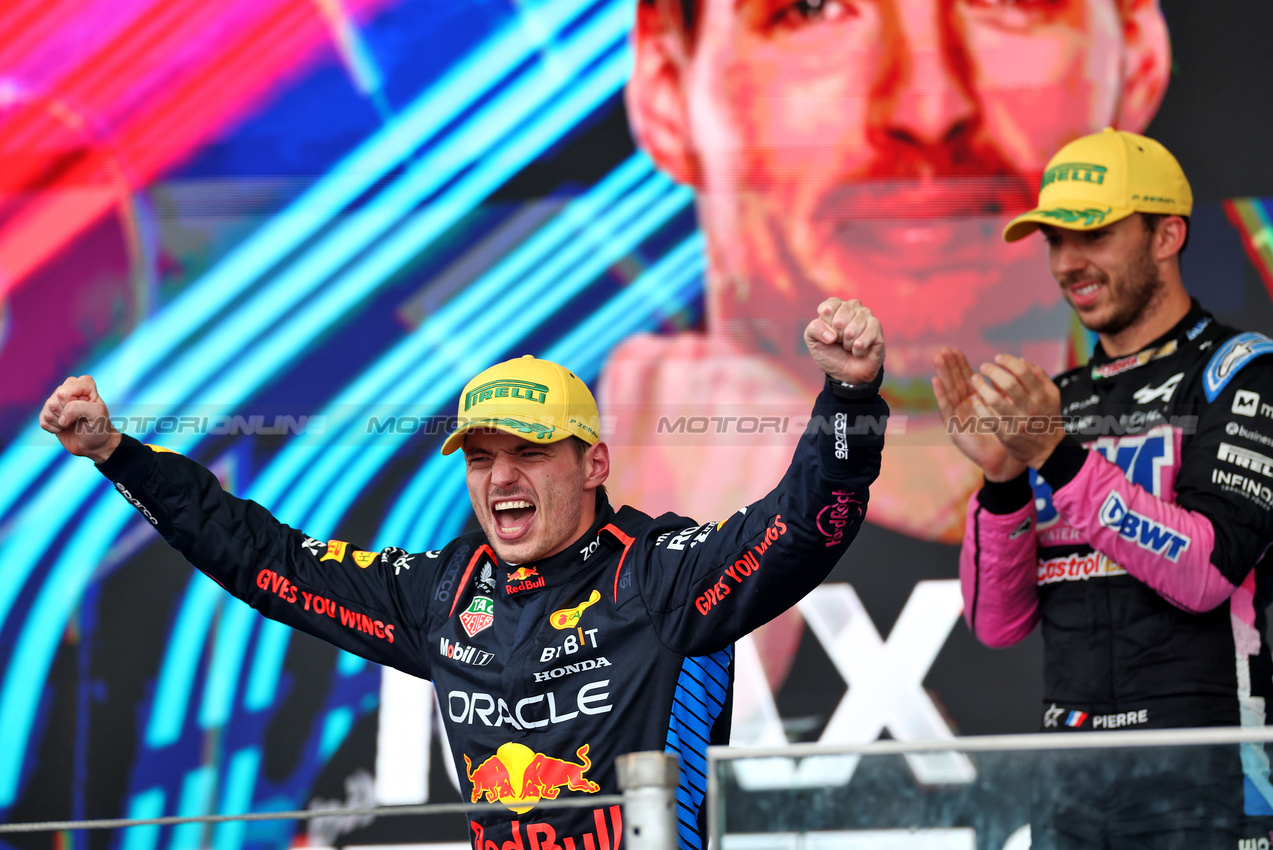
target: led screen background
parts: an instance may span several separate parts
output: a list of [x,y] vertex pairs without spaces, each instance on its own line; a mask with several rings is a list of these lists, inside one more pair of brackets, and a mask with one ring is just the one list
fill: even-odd
[[[591,0],[441,4],[409,0],[74,1],[6,3],[0,14],[0,444],[0,816],[7,821],[301,809],[318,801],[395,802],[454,799],[426,690],[263,619],[187,567],[87,463],[66,457],[33,422],[40,402],[65,375],[91,373],[129,433],[190,455],[214,469],[226,485],[312,535],[421,552],[441,546],[469,522],[461,463],[437,455],[439,416],[449,414],[466,377],[498,360],[528,352],[562,361],[595,385],[612,351],[639,331],[671,336],[703,326],[705,258],[691,191],[660,172],[630,139],[622,94],[631,66],[632,3]],[[1179,154],[1200,199],[1185,279],[1224,319],[1270,331],[1268,230],[1273,180],[1262,142],[1273,131],[1256,34],[1270,32],[1270,12],[1252,2],[1205,12],[1166,4],[1176,64],[1164,104],[1150,129]],[[919,695],[951,734],[1028,731],[1038,726],[1038,645],[996,653],[977,648],[950,605],[956,547],[871,526],[835,574],[821,611],[866,612],[895,662],[908,648]],[[767,702],[784,740],[821,739],[852,688],[833,637],[810,630],[791,649],[790,674]],[[299,840],[292,823],[260,823],[62,836],[64,844],[137,848],[279,846]],[[311,841],[383,841],[464,839],[461,822],[319,825]],[[948,627],[928,643],[908,631],[906,611],[936,617]],[[840,729],[850,736],[905,729],[905,718],[883,716]],[[48,837],[6,839],[13,846],[45,846]]]

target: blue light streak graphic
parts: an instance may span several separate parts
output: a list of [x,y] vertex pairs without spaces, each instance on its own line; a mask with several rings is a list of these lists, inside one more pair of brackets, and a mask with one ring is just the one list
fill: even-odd
[[[579,71],[608,49],[612,54],[606,64],[589,78],[589,82],[529,132],[521,145],[507,145],[503,153],[485,161],[461,186],[460,194],[444,196],[429,210],[428,225],[416,228],[362,265],[363,278],[343,276],[336,283],[345,304],[369,293],[355,289],[372,281],[380,283],[422,248],[421,240],[438,234],[570,127],[624,82],[628,62],[625,39],[627,4],[613,3],[594,16],[533,79],[520,81],[516,89],[524,104],[538,105],[570,83],[569,70]],[[475,127],[468,121],[468,132],[457,132],[435,157],[414,168],[405,188],[388,190],[389,200],[369,206],[336,235],[338,249],[320,250],[316,258],[289,272],[253,296],[249,304],[214,328],[211,338],[194,347],[161,377],[137,393],[137,404],[173,404],[191,396],[229,358],[239,354],[247,341],[244,333],[268,330],[266,319],[284,314],[322,282],[324,270],[330,271],[392,223],[391,212],[403,216],[431,188],[467,162],[464,157],[477,158],[488,148],[493,127]],[[220,396],[216,388],[204,391],[205,397],[217,398],[223,406],[239,402],[283,364],[263,362],[267,353],[290,357],[343,313],[308,310],[309,324],[292,323],[273,336],[280,349],[254,350],[250,370],[241,365],[228,392]],[[45,500],[24,510],[15,526],[45,531],[37,551],[43,551],[78,504],[94,490],[87,478],[80,482],[66,481]],[[150,349],[127,361],[135,372],[156,351],[169,351],[180,339],[168,344],[164,328],[184,325],[166,311],[131,338],[120,351],[135,343]],[[0,492],[0,516],[24,486],[23,452],[8,452],[0,461],[0,473],[8,473],[13,487]],[[0,581],[0,623],[7,619],[12,601],[27,578],[32,560],[27,558],[11,561],[20,566]],[[103,386],[110,386],[120,400],[126,400],[131,381],[111,379],[120,355],[114,355],[98,371]],[[507,101],[507,92],[492,104],[511,111],[495,123],[506,127],[514,115],[524,117],[526,113]],[[172,449],[189,452],[200,440],[198,436],[168,440]],[[19,439],[19,443],[49,438],[34,427]],[[14,533],[0,556],[11,555],[20,535]],[[397,140],[390,148],[403,156],[412,152]],[[22,535],[21,549],[30,552],[32,537]],[[231,284],[222,280],[219,269],[209,275],[213,283]],[[222,266],[237,267],[241,261],[237,253]],[[58,452],[38,454],[46,460],[62,456]],[[374,163],[387,167],[398,162],[385,163],[383,157]],[[25,472],[33,476],[41,470],[31,467]],[[0,780],[0,806],[5,800]],[[477,117],[487,119],[490,107]],[[203,290],[207,284],[197,284],[192,289]],[[11,458],[19,468],[7,468]],[[262,273],[264,269],[240,269]]]
[[[162,815],[166,797],[162,788],[152,788],[135,795],[129,803],[127,819],[152,819]],[[126,829],[122,844],[124,850],[154,850],[157,845],[161,827],[156,825],[132,827]]]
[[570,365],[579,374],[591,377],[599,374],[603,360],[618,343],[635,333],[650,329],[652,323],[681,311],[702,289],[702,277],[705,272],[705,241],[699,232],[679,244],[614,298],[588,316],[586,320],[544,354],[544,358]]
[[211,630],[212,623],[217,611],[225,599],[225,592],[215,582],[198,572],[194,572],[182,604],[178,610],[166,653],[157,678],[165,687],[158,689],[151,711],[145,735],[147,746],[158,749],[171,744],[179,738],[188,698],[193,690],[201,654],[187,652],[186,647],[202,646],[205,637]]
[[[515,21],[474,50],[406,108],[388,127],[368,140],[201,279],[184,290],[174,301],[146,322],[107,357],[87,370],[112,388],[117,403],[131,400],[131,393],[153,369],[166,363],[171,354],[201,329],[214,323],[225,309],[330,222],[339,213],[405,161],[488,92],[593,6],[592,0],[557,0],[536,6],[534,29]],[[61,451],[16,451],[12,448],[0,456],[0,479],[8,483],[0,495],[0,518],[4,517],[34,480],[51,464],[65,458]],[[15,440],[15,447],[40,446],[47,436],[32,423]]]
[[327,715],[322,731],[319,748],[319,754],[321,758],[329,758],[344,740],[352,726],[355,718],[352,710],[342,707],[331,712]]
[[[196,817],[206,815],[215,798],[217,776],[215,768],[208,766],[203,766],[187,772],[182,788],[181,796],[178,804],[177,815],[184,817]],[[175,825],[168,850],[198,850],[202,845],[202,840],[206,825],[199,823]]]
[[[61,630],[52,622],[42,622],[28,618],[14,662],[6,673],[5,699],[0,708],[0,722],[17,717],[17,726],[8,726],[16,739],[26,743],[33,708],[13,705],[23,700],[8,699],[15,677],[28,683],[22,690],[27,690],[32,680],[42,681],[46,673],[56,635]],[[38,522],[30,509],[23,510],[4,549],[11,549],[21,539],[22,547],[27,556],[16,563],[31,564],[31,536],[22,533],[31,527],[48,529],[48,537],[39,542],[41,551],[48,546],[51,539],[84,499],[101,494],[104,488],[86,483],[80,468],[73,469],[64,463],[55,478],[67,477],[69,486],[45,491],[29,504],[34,508],[37,504],[51,508],[40,513]],[[68,544],[54,570],[68,561],[95,564],[105,548],[131,516],[131,511],[99,506],[92,510],[93,523],[81,527],[81,531],[90,531],[97,537],[96,541],[86,540],[80,533]],[[580,88],[584,95],[596,98],[607,96],[621,84],[626,72],[627,56],[620,37],[620,48],[609,47],[612,55],[593,77],[595,84]],[[588,111],[581,99],[571,99],[567,105],[575,111],[573,118],[561,119],[569,110],[551,115],[547,125],[542,123],[529,134],[531,141],[542,146],[550,144]],[[24,746],[14,747],[7,758],[0,754],[0,806],[9,804],[16,793],[17,777]],[[12,462],[20,468],[13,470],[20,486],[6,492],[22,491],[25,484],[41,471],[57,452],[41,454],[43,460],[31,465],[26,460],[33,455],[11,452],[0,460],[0,470]],[[188,375],[183,380],[165,381],[162,377],[142,388],[136,395],[143,401],[151,401],[172,392],[181,397],[197,388],[198,379]],[[98,370],[99,374],[114,372],[121,376],[121,386],[126,390],[132,382],[139,382],[144,377],[146,357],[134,358],[122,372],[120,359],[128,348],[127,344]],[[627,16],[625,4],[611,4],[579,31],[577,42],[596,38],[596,33],[621,20],[613,9],[623,9],[624,23]],[[0,615],[7,619],[14,598],[29,576],[29,568],[10,575],[0,587]],[[151,354],[158,350],[171,349],[180,339],[170,337],[172,344],[166,343],[161,332],[158,337],[152,336],[157,322],[153,321],[129,343],[140,345],[139,339],[145,336],[145,346]],[[275,363],[240,384],[236,389],[245,395],[283,364]],[[510,171],[525,163],[530,147],[514,155],[496,156],[493,161]],[[85,576],[78,576],[78,584],[60,588],[59,592],[72,603],[78,600]],[[438,205],[453,220],[466,210],[462,202]],[[565,63],[554,61],[551,67],[559,82],[569,81],[562,71]],[[317,229],[317,218],[312,210],[299,213],[302,220]],[[480,200],[472,185],[468,185],[469,197],[463,200],[470,205]],[[487,192],[503,181],[487,174]],[[236,324],[236,317],[217,317],[223,326]],[[0,511],[12,505],[0,494]],[[165,324],[171,330],[181,326],[182,322],[170,321]],[[255,297],[247,312],[252,313],[259,304]],[[41,592],[42,596],[48,596],[49,586],[46,582]],[[57,498],[43,498],[45,493],[57,492]],[[439,220],[433,223],[436,232],[443,228]],[[199,284],[187,291],[189,295],[205,284]],[[191,440],[181,448],[189,449],[196,441]],[[231,259],[242,261],[241,252]],[[318,331],[311,331],[306,338],[311,338]],[[205,309],[202,314],[209,317],[210,311]],[[219,307],[214,300],[210,306]],[[605,95],[599,93],[607,87]],[[177,303],[185,301],[184,295]]]
[[343,676],[352,676],[362,671],[370,662],[363,658],[352,654],[342,649],[339,653],[337,664],[337,672]]
[[[219,814],[236,814],[250,811],[253,793],[261,761],[261,750],[254,747],[238,751],[229,760]],[[213,838],[213,850],[237,850],[241,847],[247,826],[246,821],[231,821],[217,824]]]
[[261,620],[260,614],[248,605],[236,599],[228,599],[223,605],[217,631],[218,639],[214,644],[214,653],[209,666],[202,704],[198,720],[200,726],[205,729],[214,729],[223,726],[231,715],[235,693],[241,676],[243,661],[251,633]]
[[400,545],[410,551],[426,551],[457,536],[471,511],[468,497],[464,464],[452,462],[453,458],[437,455],[428,461],[413,478],[393,505],[378,534],[378,541],[398,540],[403,541]]
[[[464,126],[411,166],[404,177],[356,213],[252,297],[250,309],[239,311],[234,322],[222,323],[181,355],[172,369],[146,389],[144,404],[186,399],[206,378],[217,376],[216,382],[201,391],[206,397],[231,403],[245,396],[244,387],[254,387],[309,344],[316,330],[329,326],[355,303],[366,298],[433,240],[623,85],[630,64],[624,39],[629,21],[622,6],[616,5],[594,17],[556,52],[473,115]],[[396,224],[407,220],[402,231],[364,257],[359,257]],[[580,80],[574,76],[600,58],[605,63]],[[198,438],[189,434],[189,443],[173,442],[172,449],[187,450]],[[356,260],[356,268],[332,278],[332,272]],[[457,183],[446,186],[450,178],[467,170]],[[299,301],[297,292],[309,292],[309,297]],[[435,198],[429,196],[445,186],[446,190]],[[427,206],[410,215],[427,198]]]
[[273,620],[261,622],[261,632],[258,638],[243,702],[243,707],[251,713],[267,709],[274,701],[291,633],[291,628]]

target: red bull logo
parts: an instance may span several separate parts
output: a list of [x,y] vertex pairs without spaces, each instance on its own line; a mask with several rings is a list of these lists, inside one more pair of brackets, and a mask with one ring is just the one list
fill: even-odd
[[544,587],[546,583],[545,577],[539,575],[538,570],[532,567],[519,567],[518,569],[508,574],[504,590],[507,596],[511,596],[526,590],[531,590]]
[[464,755],[467,776],[471,784],[471,802],[476,803],[485,795],[487,802],[500,802],[519,814],[527,812],[541,799],[555,800],[563,789],[595,794],[601,789],[598,784],[586,778],[585,774],[591,767],[591,761],[588,757],[589,745],[584,743],[575,753],[580,762],[574,763],[537,753],[522,744],[511,742],[500,746],[494,754],[474,768],[468,755]]

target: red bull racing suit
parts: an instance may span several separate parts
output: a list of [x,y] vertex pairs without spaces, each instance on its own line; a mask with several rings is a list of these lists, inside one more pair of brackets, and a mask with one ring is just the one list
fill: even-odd
[[828,388],[821,393],[786,475],[766,497],[706,524],[671,514],[653,518],[627,506],[616,511],[599,495],[597,520],[587,533],[558,554],[532,564],[509,565],[498,558],[481,532],[468,533],[436,551],[411,554],[395,548],[371,553],[339,540],[321,541],[280,523],[261,506],[225,494],[214,476],[194,461],[126,439],[100,469],[174,547],[231,593],[269,616],[366,658],[434,682],[463,791],[469,800],[503,803],[507,813],[475,815],[470,824],[476,850],[618,850],[623,830],[619,806],[535,812],[536,803],[566,795],[617,793],[615,756],[634,751],[665,750],[680,756],[679,838],[681,848],[703,847],[707,745],[728,743],[734,641],[793,605],[827,576],[859,529],[879,463],[887,407],[877,394],[866,400],[842,399]]
[[[989,483],[971,500],[960,566],[966,620],[979,639],[992,646],[1015,644],[1041,623],[1045,658],[1043,728],[1047,731],[1098,730],[1264,724],[1273,681],[1264,612],[1273,591],[1266,551],[1273,538],[1273,359],[1273,340],[1221,325],[1194,302],[1190,313],[1168,333],[1130,357],[1110,358],[1097,346],[1091,363],[1057,377],[1067,436],[1041,469],[1005,483]],[[1248,813],[1266,813],[1273,796],[1263,752],[1253,748],[1243,756]]]

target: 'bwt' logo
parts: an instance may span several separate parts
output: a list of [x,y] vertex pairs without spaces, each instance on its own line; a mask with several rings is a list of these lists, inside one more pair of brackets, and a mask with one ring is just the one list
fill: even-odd
[[588,757],[589,745],[584,743],[575,753],[581,762],[575,763],[550,757],[533,751],[524,745],[512,742],[500,746],[497,751],[474,769],[467,754],[464,755],[467,776],[472,786],[470,802],[477,803],[484,794],[489,802],[501,802],[520,814],[530,810],[541,799],[556,800],[562,788],[596,794],[601,786],[583,776],[591,767],[591,761]]
[[1191,539],[1150,518],[1131,511],[1117,491],[1111,491],[1102,506],[1099,515],[1100,524],[1117,532],[1119,536],[1134,542],[1140,547],[1159,555],[1164,555],[1173,562],[1177,561],[1181,552],[1188,548]]

